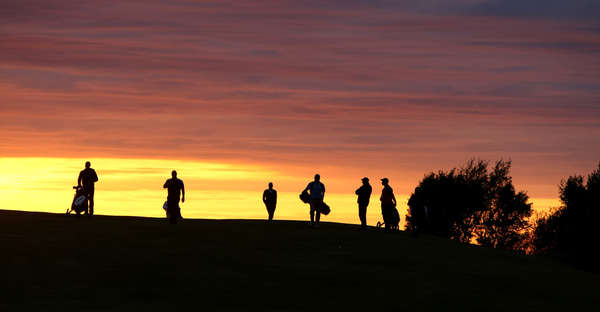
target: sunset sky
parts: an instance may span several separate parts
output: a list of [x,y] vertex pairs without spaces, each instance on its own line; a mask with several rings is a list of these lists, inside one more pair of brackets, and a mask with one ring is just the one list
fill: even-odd
[[389,177],[404,212],[407,198],[426,172],[462,165],[470,158],[512,159],[515,188],[527,191],[537,210],[558,205],[557,187],[562,177],[591,172],[600,160],[600,2],[591,0],[420,0],[242,1],[142,0],[128,1],[32,0],[2,0],[0,8],[0,209],[64,212],[72,200],[72,186],[87,159],[98,172],[96,211],[101,214],[160,216],[166,193],[161,186],[175,168],[186,184],[189,200],[182,206],[184,217],[231,218],[266,218],[260,195],[270,180],[281,195],[276,218],[307,219],[308,209],[296,197],[317,171],[321,174],[333,212],[325,220],[358,223],[354,193],[364,175],[371,178],[374,190],[368,223],[373,225],[379,218],[380,177]]

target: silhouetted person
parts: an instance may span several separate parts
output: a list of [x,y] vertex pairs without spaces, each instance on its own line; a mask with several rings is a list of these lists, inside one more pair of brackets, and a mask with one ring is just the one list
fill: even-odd
[[359,218],[361,222],[361,227],[365,230],[367,225],[366,218],[367,208],[369,204],[370,198],[372,192],[372,188],[367,177],[363,177],[362,180],[363,185],[356,190],[355,193],[358,197],[357,201],[359,209]]
[[307,186],[304,191],[308,191],[310,196],[310,214],[311,226],[319,225],[320,217],[320,210],[323,203],[324,196],[325,192],[325,188],[324,184],[320,182],[320,175],[316,174],[314,177],[314,181],[310,182]]
[[394,217],[394,210],[396,206],[396,199],[393,192],[392,188],[389,186],[389,182],[388,178],[381,179],[383,187],[382,193],[380,198],[381,202],[381,207],[386,231],[391,230],[393,225],[392,221]]
[[277,200],[277,191],[273,189],[273,184],[271,181],[268,185],[268,189],[267,189],[263,192],[263,196],[262,199],[264,204],[265,204],[268,214],[268,220],[272,222],[274,214],[276,208]]
[[84,214],[89,214],[87,215],[92,216],[94,212],[94,194],[95,188],[94,183],[98,181],[98,177],[94,169],[90,168],[91,164],[89,161],[86,161],[84,170],[80,171],[78,178],[78,186],[82,187],[83,192],[89,202],[88,207],[88,211],[85,211]]
[[169,217],[170,223],[174,224],[178,222],[182,218],[179,205],[180,197],[181,194],[181,203],[185,202],[185,193],[184,184],[182,180],[177,178],[177,173],[174,169],[172,172],[172,178],[166,181],[163,187],[168,189],[167,206],[167,210]]

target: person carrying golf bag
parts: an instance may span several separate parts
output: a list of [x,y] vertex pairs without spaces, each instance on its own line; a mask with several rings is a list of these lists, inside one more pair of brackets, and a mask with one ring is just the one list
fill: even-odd
[[168,191],[167,204],[167,214],[170,223],[174,224],[178,222],[182,218],[180,209],[179,204],[180,196],[181,194],[181,203],[185,202],[185,193],[184,184],[182,180],[177,178],[177,173],[174,169],[172,172],[172,178],[167,180],[163,186],[164,189],[165,187]]
[[[320,217],[323,210],[323,201],[325,193],[325,188],[324,184],[320,180],[320,175],[315,173],[314,181],[310,182],[304,190],[303,192],[309,192],[310,202],[309,200],[310,208],[310,224],[312,228],[318,225],[320,221]],[[330,213],[328,211],[324,214]]]

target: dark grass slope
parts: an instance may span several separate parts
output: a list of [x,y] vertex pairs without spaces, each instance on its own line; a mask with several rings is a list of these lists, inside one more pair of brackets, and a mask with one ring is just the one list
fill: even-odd
[[92,219],[68,217],[52,214],[0,211],[0,231],[2,280],[0,311],[87,311],[280,310],[373,310],[390,307],[393,311],[419,310],[540,311],[595,310],[599,305],[600,275],[581,272],[547,258],[531,257],[496,250],[464,245],[438,238],[426,236],[415,239],[405,233],[387,234],[374,229],[362,233],[356,226],[327,223],[316,229],[309,228],[305,222],[281,221],[269,224],[263,221],[237,220],[187,220],[173,227],[162,219],[96,216]]

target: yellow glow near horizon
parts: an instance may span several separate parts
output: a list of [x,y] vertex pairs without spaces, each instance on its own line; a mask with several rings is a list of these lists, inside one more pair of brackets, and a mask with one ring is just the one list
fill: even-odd
[[[170,177],[171,169],[176,169],[186,185],[186,202],[181,204],[183,217],[194,218],[265,218],[266,211],[261,201],[261,195],[268,181],[274,181],[280,195],[275,219],[308,220],[308,205],[301,203],[295,190],[301,190],[308,181],[306,177],[294,177],[256,166],[249,165],[243,166],[227,164],[172,160],[99,158],[92,160],[92,167],[98,171],[99,181],[96,186],[95,203],[95,210],[97,214],[161,217],[165,214],[161,208],[167,193],[162,187],[165,180]],[[86,160],[65,158],[0,158],[0,169],[3,173],[0,180],[0,207],[5,209],[62,213],[70,206],[74,192],[71,187],[76,184],[77,176]],[[325,200],[332,208],[332,213],[322,220],[350,223],[358,223],[357,212],[354,194],[343,194],[327,193]],[[372,207],[369,211],[369,223],[374,224],[381,219],[378,203],[374,194]],[[406,202],[403,197],[399,195],[399,201]]]
[[[261,201],[261,195],[268,181],[274,181],[279,194],[275,219],[308,220],[308,206],[300,202],[298,194],[308,181],[307,177],[290,176],[283,173],[253,165],[239,165],[193,161],[144,159],[92,158],[92,167],[98,171],[99,181],[96,186],[95,207],[96,214],[159,217],[165,216],[161,206],[166,198],[166,192],[162,187],[165,180],[170,177],[171,170],[176,169],[186,186],[186,202],[180,205],[185,218],[243,219],[262,219],[266,217],[266,211]],[[70,205],[74,192],[71,187],[76,184],[78,174],[86,159],[58,158],[0,158],[0,209],[64,213]],[[324,200],[332,207],[332,213],[322,220],[358,224],[355,194],[339,194],[328,192]],[[375,225],[381,218],[378,196],[381,189],[374,185],[374,191],[368,211],[368,224]],[[558,199],[531,199],[538,210],[559,205]],[[397,194],[398,208],[403,220],[406,213],[408,194]],[[347,184],[351,182],[328,178],[327,184]]]

